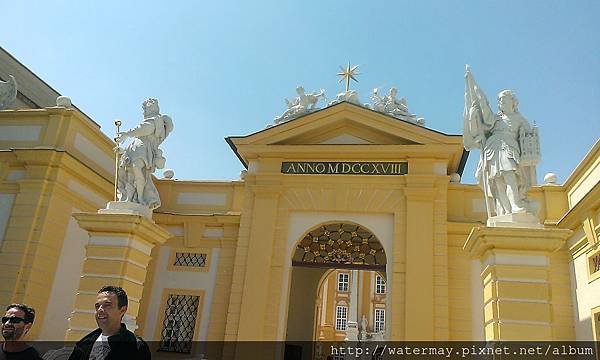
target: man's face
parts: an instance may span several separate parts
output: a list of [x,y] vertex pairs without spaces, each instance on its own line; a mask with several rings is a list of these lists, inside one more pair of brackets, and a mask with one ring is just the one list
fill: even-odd
[[3,321],[2,325],[2,334],[5,340],[10,341],[16,341],[21,339],[28,331],[32,324],[26,324],[24,320],[25,316],[24,311],[17,308],[12,308],[7,310],[4,316],[3,320],[5,317],[7,321]]
[[103,330],[117,327],[120,325],[122,317],[125,313],[128,307],[124,306],[119,309],[117,295],[111,292],[102,292],[97,295],[97,299],[95,305],[95,318],[98,325]]

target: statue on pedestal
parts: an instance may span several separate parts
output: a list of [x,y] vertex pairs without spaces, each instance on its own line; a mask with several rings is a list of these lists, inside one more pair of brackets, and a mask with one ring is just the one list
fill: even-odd
[[325,92],[322,88],[318,93],[310,93],[306,94],[304,89],[302,86],[298,86],[296,89],[298,96],[294,100],[290,101],[286,98],[285,101],[288,108],[283,114],[274,118],[275,125],[282,122],[287,121],[310,112],[314,110],[319,98],[325,98]]
[[173,130],[173,122],[169,116],[160,114],[158,100],[150,98],[142,103],[144,119],[137,127],[124,132],[119,132],[115,142],[119,144],[128,138],[132,138],[131,142],[121,153],[118,165],[117,194],[117,202],[128,202],[140,205],[151,210],[158,208],[161,204],[158,192],[152,180],[152,175],[155,170],[164,168],[166,160],[159,146]]
[[532,128],[526,118],[519,113],[517,96],[510,90],[503,90],[498,95],[498,113],[494,114],[483,91],[479,88],[468,66],[465,75],[466,82],[464,118],[464,133],[463,140],[465,149],[470,150],[476,148],[481,149],[481,157],[475,174],[479,184],[484,191],[488,215],[488,219],[500,216],[519,214],[535,214],[534,205],[527,197],[527,191],[536,181],[536,166],[540,160],[539,142],[537,128]]

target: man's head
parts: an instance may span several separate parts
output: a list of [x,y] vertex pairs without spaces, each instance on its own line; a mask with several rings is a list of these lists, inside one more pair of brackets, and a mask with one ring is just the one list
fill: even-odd
[[33,324],[35,316],[35,311],[34,309],[23,304],[12,304],[7,306],[5,315],[2,319],[2,335],[6,341],[19,341],[25,336]]
[[97,299],[95,305],[95,316],[98,326],[102,329],[105,334],[111,335],[117,331],[120,327],[121,321],[128,307],[128,300],[126,292],[121,287],[111,286],[103,286],[98,292]]

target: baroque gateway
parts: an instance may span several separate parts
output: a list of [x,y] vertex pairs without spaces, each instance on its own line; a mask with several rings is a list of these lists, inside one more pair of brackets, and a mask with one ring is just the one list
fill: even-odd
[[[131,296],[126,326],[148,340],[156,341],[155,350],[197,355],[207,351],[209,358],[243,357],[239,351],[212,353],[193,345],[193,341],[283,341],[289,351],[303,351],[300,341],[447,340],[600,340],[600,184],[600,142],[595,145],[563,184],[557,184],[551,175],[543,185],[535,185],[535,166],[539,160],[536,131],[518,111],[516,98],[510,90],[500,93],[500,112],[495,115],[468,69],[464,136],[444,134],[424,126],[424,120],[409,112],[405,99],[397,99],[395,87],[382,97],[375,90],[371,106],[360,104],[356,91],[347,89],[323,109],[316,108],[324,93],[307,93],[299,86],[298,95],[270,127],[249,135],[227,137],[227,142],[247,170],[239,180],[217,182],[175,180],[168,171],[160,180],[150,175],[166,161],[159,146],[167,136],[176,137],[177,120],[162,114],[157,99],[146,100],[139,127],[119,133],[118,142],[131,138],[134,145],[122,146],[115,173],[114,142],[86,115],[2,50],[0,54],[0,86],[17,86],[19,91],[7,91],[0,114],[0,247],[1,304],[22,302],[37,308],[36,324],[28,336],[34,340],[76,340],[96,327],[89,310],[98,288],[105,284],[123,286]],[[468,153],[465,148],[483,148],[477,186],[459,182]],[[326,357],[328,349],[311,349],[315,357]]]

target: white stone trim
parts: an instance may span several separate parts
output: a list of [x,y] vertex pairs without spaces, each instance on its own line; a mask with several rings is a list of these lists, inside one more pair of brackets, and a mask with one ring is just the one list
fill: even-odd
[[75,137],[74,144],[75,149],[76,149],[88,158],[110,173],[114,175],[114,159],[109,156],[92,142],[83,135],[81,133],[77,133]]
[[123,237],[97,236],[91,236],[89,244],[92,245],[106,245],[110,246],[131,247],[142,252],[147,255],[151,255],[152,246],[144,244],[137,240],[131,238]]
[[92,273],[82,273],[82,276],[96,277],[99,278],[123,279],[131,282],[138,285],[143,286],[143,282],[133,279],[127,276],[113,275],[98,274]]
[[38,141],[41,133],[42,127],[41,125],[0,125],[0,141]]
[[206,227],[204,231],[204,232],[203,236],[207,238],[220,238],[224,236],[224,229],[221,227]]
[[68,185],[67,184],[68,189],[78,194],[83,198],[88,200],[99,208],[104,207],[104,206],[108,200],[100,196],[86,186],[75,180],[69,180]]
[[499,297],[495,299],[494,300],[498,302],[503,301],[517,302],[530,303],[546,304],[550,304],[551,303],[547,300],[528,299],[518,298],[503,297]]
[[531,254],[527,255],[519,254],[497,253],[493,253],[486,257],[486,258],[483,262],[484,267],[492,265],[515,265],[534,266],[545,267],[549,265],[549,260],[547,256],[543,255],[539,255]]
[[186,205],[207,205],[225,206],[227,201],[227,193],[211,192],[180,192],[177,197],[177,204]]
[[539,279],[519,278],[501,277],[496,278],[497,282],[498,281],[517,282],[518,283],[535,283],[548,284],[548,280]]
[[98,260],[112,260],[123,261],[134,265],[145,270],[146,270],[147,266],[133,260],[122,257],[92,256],[88,256],[85,258],[89,259]]
[[[540,325],[551,326],[550,322],[533,321],[521,320],[510,320],[504,319],[502,320],[498,320],[497,323],[515,324],[532,325]],[[487,323],[494,322],[496,321],[491,321]]]

